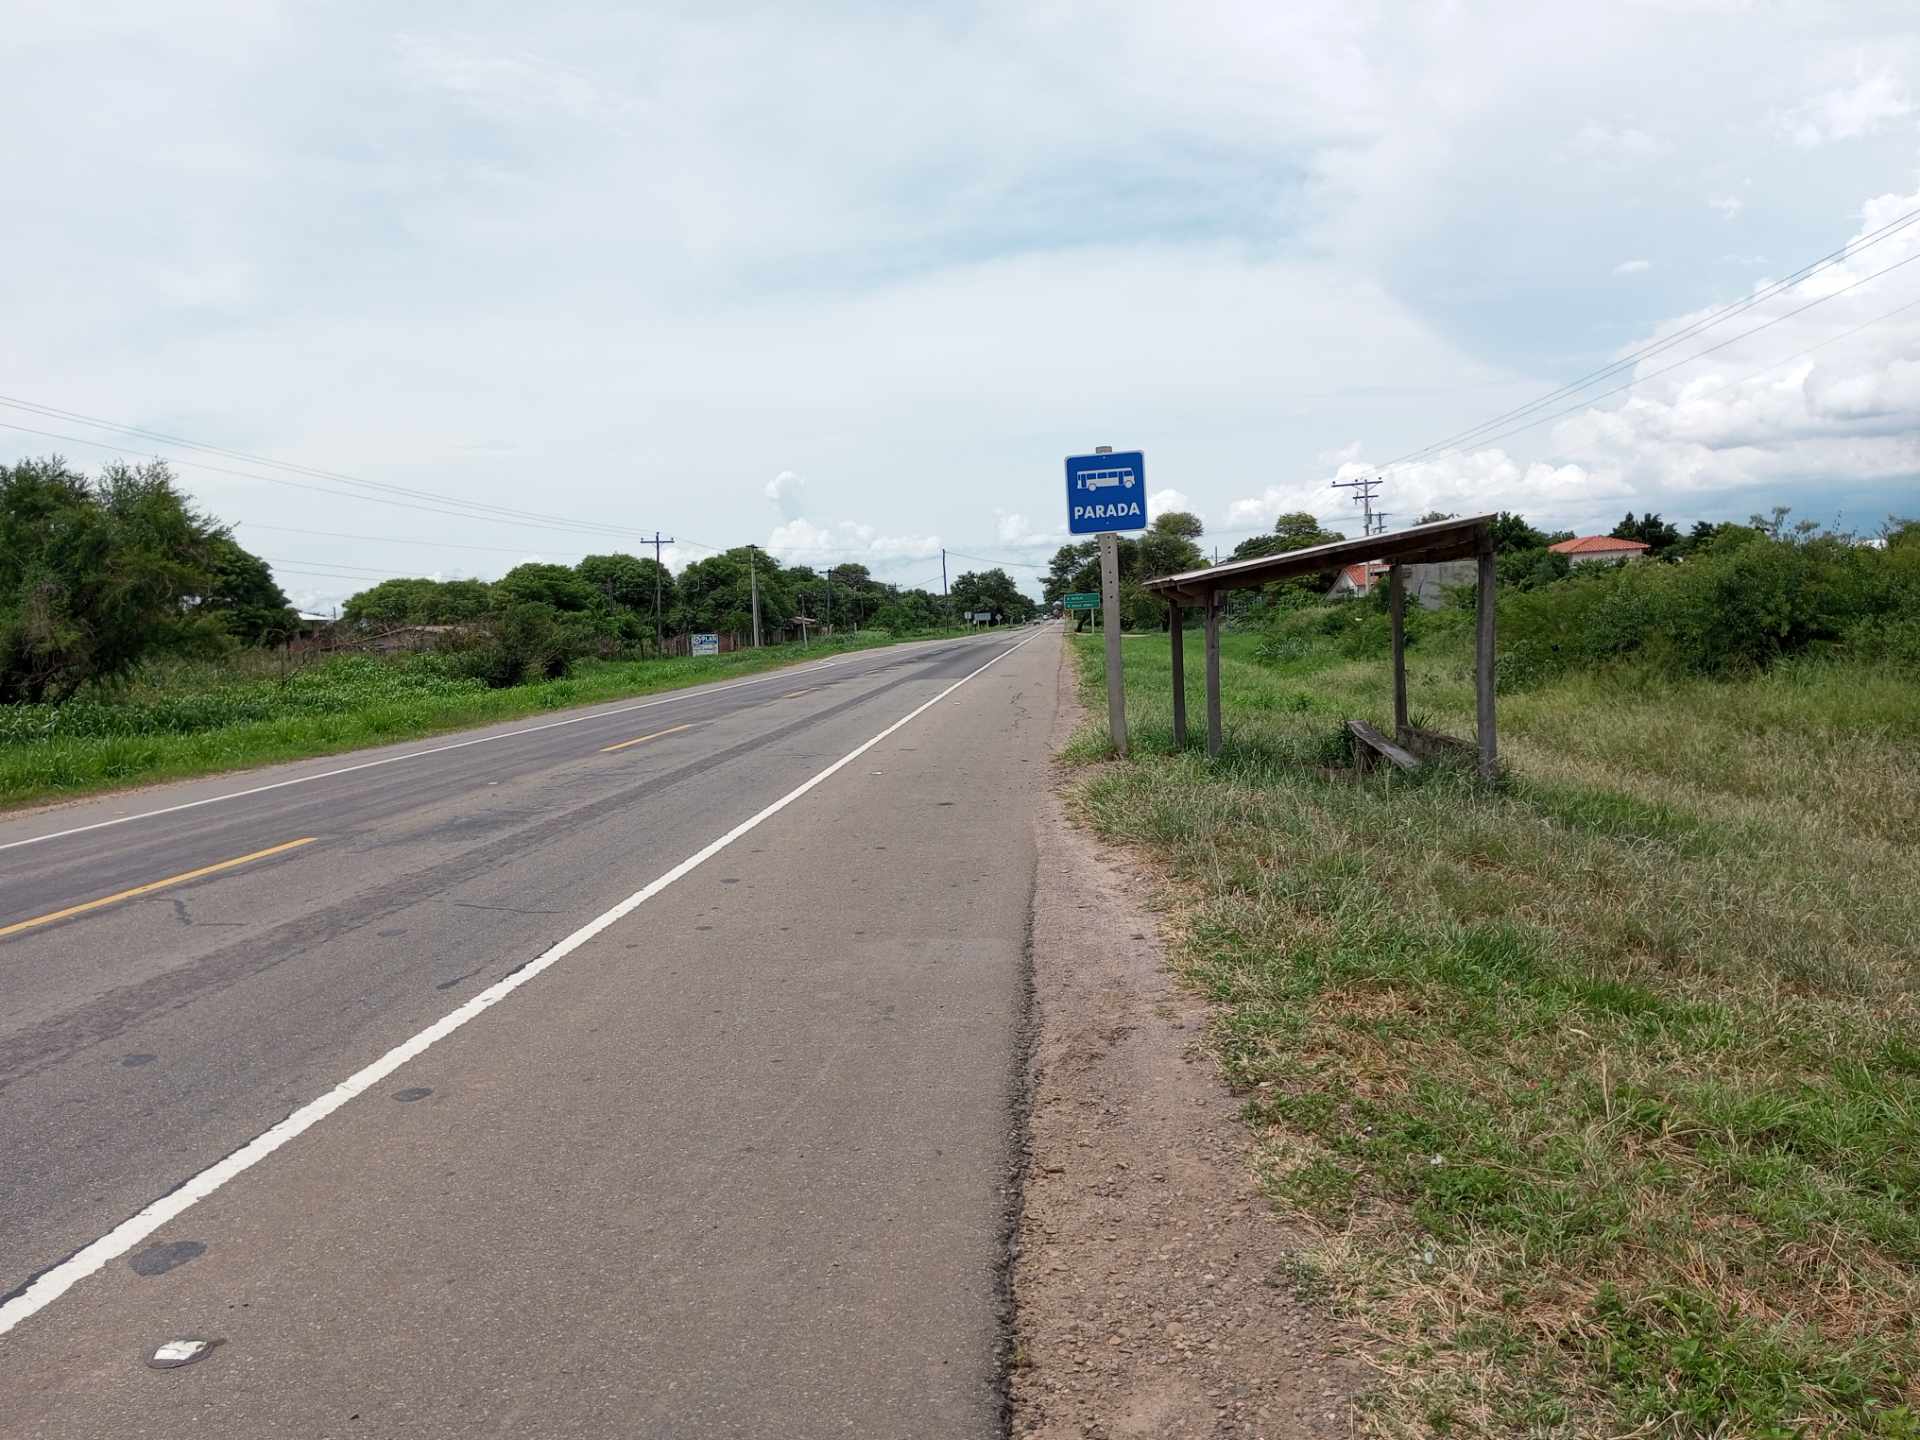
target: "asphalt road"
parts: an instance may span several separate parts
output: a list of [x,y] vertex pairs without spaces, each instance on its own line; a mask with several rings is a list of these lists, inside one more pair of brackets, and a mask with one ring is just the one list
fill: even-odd
[[[0,1292],[12,1291],[16,1325],[0,1338],[0,1435],[990,1436],[998,1424],[999,1289],[1026,989],[1025,949],[1059,640],[1047,630],[878,651],[744,681],[0,821]],[[157,1204],[179,1212],[44,1305],[48,1275],[72,1277],[93,1244]],[[250,1166],[263,1134],[371,1065],[379,1080]],[[143,1363],[159,1343],[186,1335],[220,1342],[197,1364],[160,1372]],[[774,813],[766,809],[974,671],[973,678]],[[518,986],[418,1054],[408,1047],[447,1015]],[[667,875],[634,909],[582,938],[582,928]]]

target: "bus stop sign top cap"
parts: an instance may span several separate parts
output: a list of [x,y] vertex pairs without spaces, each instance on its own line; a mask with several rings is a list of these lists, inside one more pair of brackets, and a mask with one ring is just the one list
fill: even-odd
[[1408,564],[1474,557],[1491,546],[1491,514],[1430,523],[1391,533],[1346,540],[1237,561],[1146,581],[1142,588],[1172,605],[1204,604],[1209,592],[1255,587],[1290,578],[1339,569],[1347,565],[1373,561]]
[[1079,535],[1147,529],[1144,453],[1138,450],[1066,457],[1065,468],[1067,510],[1070,533]]

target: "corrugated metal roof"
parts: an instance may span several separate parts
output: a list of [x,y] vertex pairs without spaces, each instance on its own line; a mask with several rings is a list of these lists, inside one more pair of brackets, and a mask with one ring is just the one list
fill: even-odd
[[1375,561],[1409,563],[1473,557],[1491,545],[1491,514],[1440,521],[1388,534],[1341,541],[1147,580],[1142,588],[1164,599],[1180,603],[1203,601],[1208,591],[1255,587],[1298,576],[1320,573]]

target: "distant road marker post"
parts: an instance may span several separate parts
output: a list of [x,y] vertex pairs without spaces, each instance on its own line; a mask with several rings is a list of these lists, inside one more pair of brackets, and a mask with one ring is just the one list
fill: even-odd
[[1110,446],[1099,446],[1093,454],[1066,458],[1067,507],[1070,533],[1098,535],[1102,590],[1110,735],[1117,754],[1124,757],[1128,750],[1122,667],[1119,595],[1120,581],[1117,541],[1119,532],[1147,529],[1144,453],[1140,451],[1115,452]]

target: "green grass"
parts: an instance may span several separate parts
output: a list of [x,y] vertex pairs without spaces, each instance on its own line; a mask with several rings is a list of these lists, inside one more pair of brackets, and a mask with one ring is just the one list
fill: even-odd
[[58,706],[0,706],[0,809],[35,804],[115,787],[200,775],[339,752],[769,670],[851,651],[934,636],[869,631],[807,645],[736,651],[716,657],[580,662],[566,679],[495,690],[452,674],[441,658],[429,655],[392,659],[344,656],[280,678],[271,662],[247,653],[222,662],[157,665],[122,690]]
[[[1449,768],[1355,780],[1342,772],[1344,718],[1389,719],[1386,665],[1342,658],[1331,641],[1262,660],[1255,635],[1227,635],[1222,668],[1228,746],[1217,762],[1172,747],[1165,638],[1129,639],[1124,652],[1134,758],[1095,767],[1076,784],[1077,805],[1100,832],[1160,857],[1178,965],[1217,1004],[1213,1036],[1230,1081],[1244,1094],[1275,1203],[1313,1218],[1322,1237],[1314,1262],[1338,1303],[1378,1338],[1388,1382],[1368,1421],[1382,1434],[1920,1437],[1920,1014],[1920,685],[1891,671],[1808,661],[1736,683],[1664,680],[1644,671],[1597,672],[1500,698],[1503,781],[1491,787]],[[1442,634],[1409,658],[1415,720],[1463,738],[1472,736],[1471,670],[1457,638]],[[1097,637],[1076,642],[1090,713],[1104,714],[1103,657]],[[1092,767],[1109,753],[1103,721],[1075,736],[1067,755]],[[1203,712],[1196,653],[1189,660],[1195,735]]]

